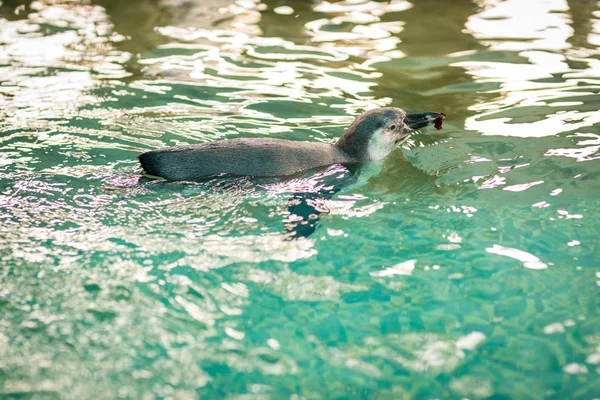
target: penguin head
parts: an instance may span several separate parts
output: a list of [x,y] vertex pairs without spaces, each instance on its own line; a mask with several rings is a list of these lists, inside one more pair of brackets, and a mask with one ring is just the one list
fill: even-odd
[[435,121],[444,117],[444,113],[431,112],[416,114],[407,114],[403,109],[392,107],[386,107],[363,112],[351,125],[335,145],[357,161],[378,161],[383,159],[400,144],[406,140],[413,131],[431,124]]

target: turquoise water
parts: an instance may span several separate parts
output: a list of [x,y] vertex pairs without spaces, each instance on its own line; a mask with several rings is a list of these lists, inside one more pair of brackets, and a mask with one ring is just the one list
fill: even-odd
[[[600,7],[591,1],[363,1],[109,1],[4,1],[0,14],[0,398],[447,399],[590,399],[600,397],[599,239],[600,207]],[[411,112],[438,111],[448,114],[443,130],[423,129],[379,165],[371,165],[333,197],[315,198],[321,214],[315,233],[301,240],[284,240],[283,232],[291,221],[289,201],[297,191],[318,192],[344,170],[328,170],[290,181],[264,183],[242,178],[195,183],[166,183],[141,179],[136,155],[156,147],[240,137],[267,137],[333,142],[361,110],[387,105],[400,106]]]

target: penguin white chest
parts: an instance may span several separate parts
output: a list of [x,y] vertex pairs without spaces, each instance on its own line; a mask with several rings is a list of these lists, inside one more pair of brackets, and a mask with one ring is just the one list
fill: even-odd
[[369,160],[375,161],[379,161],[385,158],[397,145],[397,141],[395,137],[387,132],[385,128],[381,128],[374,132],[369,141],[368,144],[367,152]]

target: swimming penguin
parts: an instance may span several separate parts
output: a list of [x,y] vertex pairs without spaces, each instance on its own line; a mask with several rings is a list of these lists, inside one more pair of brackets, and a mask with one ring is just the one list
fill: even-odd
[[294,141],[266,138],[246,138],[226,140],[202,144],[169,147],[146,152],[138,157],[142,167],[147,174],[164,178],[171,181],[198,181],[217,175],[251,176],[256,177],[281,177],[292,176],[305,171],[326,167],[333,164],[350,164],[382,160],[398,145],[407,139],[412,131],[434,123],[437,129],[441,129],[441,124],[446,114],[435,112],[408,114],[403,109],[392,107],[385,107],[364,112],[351,124],[343,136],[334,144]]

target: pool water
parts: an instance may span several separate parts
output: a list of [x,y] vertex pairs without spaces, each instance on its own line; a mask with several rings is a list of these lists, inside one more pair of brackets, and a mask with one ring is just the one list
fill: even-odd
[[[600,212],[600,5],[584,0],[367,1],[201,0],[1,1],[0,18],[0,398],[347,399],[591,399],[600,397]],[[448,114],[443,130],[423,129],[380,164],[366,166],[333,196],[322,196],[332,181],[350,173],[338,167],[289,180],[256,181],[250,178],[224,178],[196,183],[172,183],[142,179],[136,155],[157,147],[243,137],[266,137],[332,143],[363,110],[391,105],[413,112],[437,111]],[[298,192],[310,194],[314,208],[321,211],[315,231],[296,240],[286,240],[285,230],[295,221],[289,204]]]

